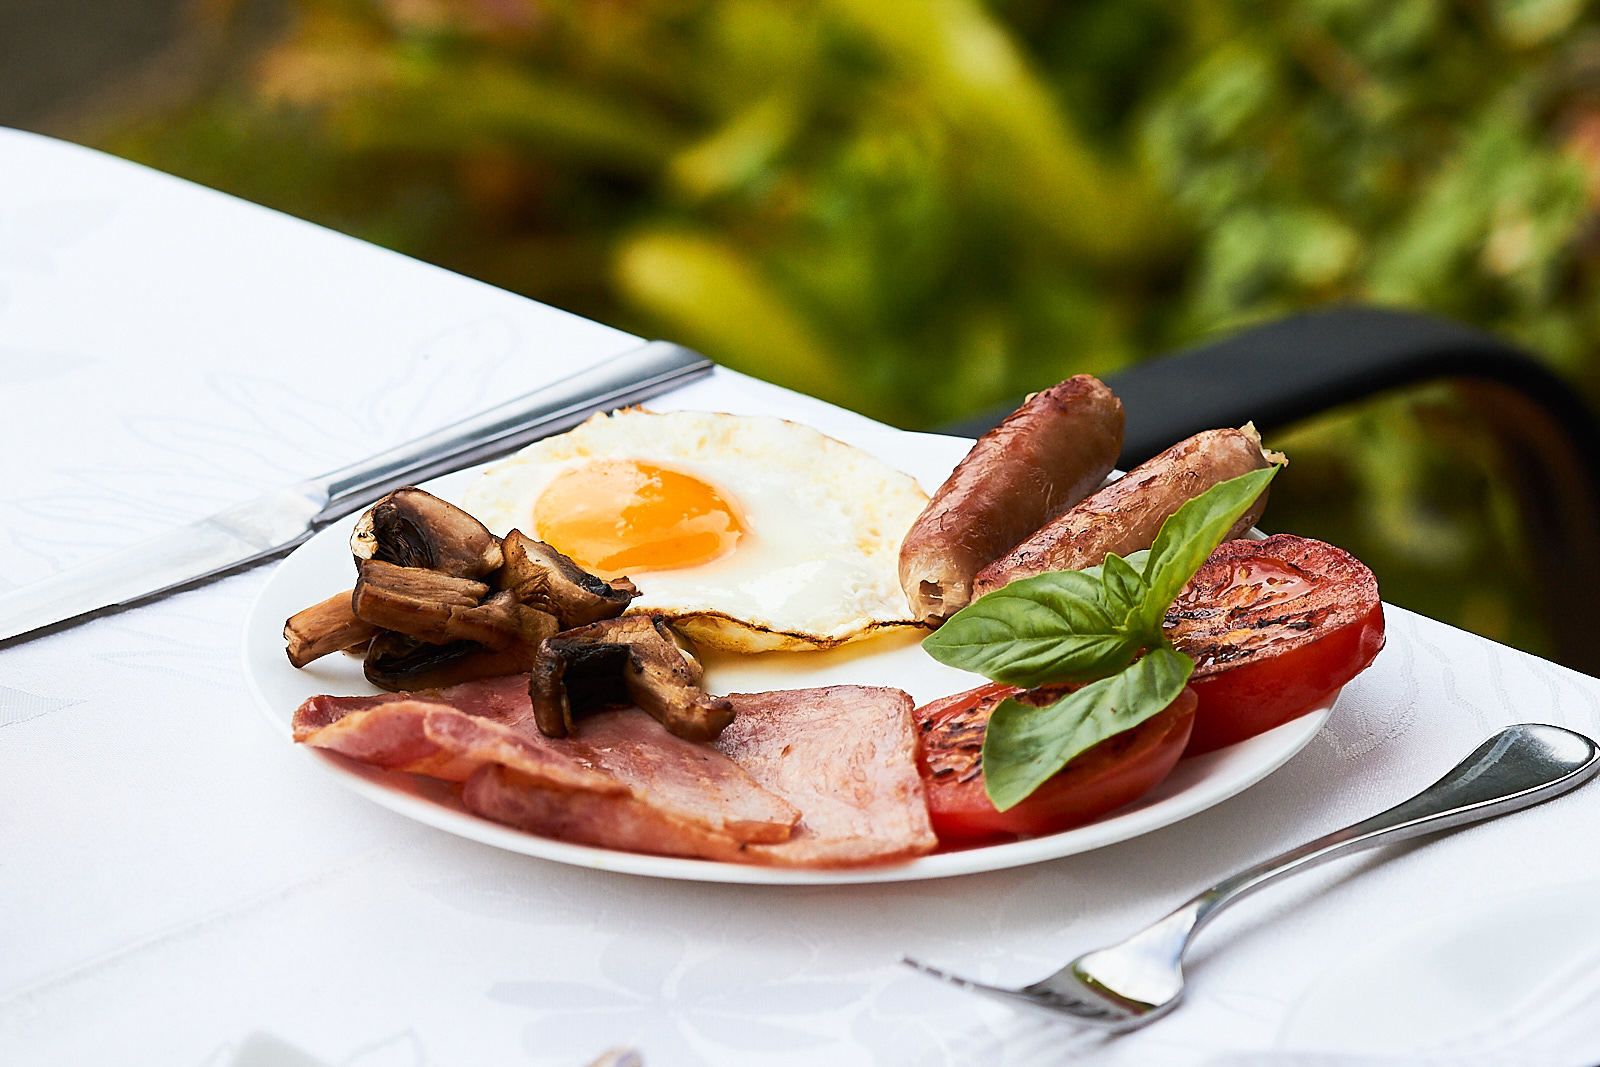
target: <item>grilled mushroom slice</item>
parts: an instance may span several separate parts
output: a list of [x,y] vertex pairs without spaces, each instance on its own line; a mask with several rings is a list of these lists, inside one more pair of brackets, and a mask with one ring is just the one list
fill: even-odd
[[406,567],[434,570],[452,577],[475,579],[489,575],[501,566],[502,556],[499,541],[481,523],[466,512],[416,487],[403,487],[378,500],[360,517],[351,538],[351,549],[357,561],[374,560]]
[[701,666],[681,649],[663,619],[647,615],[605,620],[563,632],[541,643],[530,676],[530,695],[538,728],[549,737],[571,734],[575,716],[600,707],[632,702],[647,711],[673,734],[692,741],[713,741],[733,719],[734,711],[728,700],[712,696],[699,688]]
[[553,737],[569,736],[573,731],[575,718],[590,711],[632,703],[624,680],[630,657],[626,644],[582,640],[570,641],[559,635],[542,642],[534,656],[530,674],[529,692],[536,724],[542,734]]
[[438,688],[483,678],[524,672],[530,668],[535,645],[520,645],[501,650],[491,650],[467,640],[432,645],[394,632],[382,632],[372,639],[365,656],[364,674],[371,683],[385,690],[398,691]]
[[358,644],[364,646],[376,632],[375,627],[356,616],[352,607],[352,591],[347,590],[299,612],[287,620],[283,633],[288,657],[293,666],[300,668],[332,652]]
[[498,589],[513,593],[519,602],[544,610],[560,619],[564,627],[576,627],[621,615],[639,591],[626,576],[607,582],[585,571],[571,559],[549,545],[513,530],[505,537],[502,546],[504,564],[496,579]]
[[446,628],[457,634],[495,648],[513,645],[525,645],[531,650],[560,630],[561,626],[556,617],[542,610],[521,603],[508,591],[491,595],[478,606],[455,614]]
[[524,644],[534,647],[560,629],[557,619],[545,612],[518,602],[511,592],[490,594],[487,585],[467,579],[454,578],[424,569],[401,567],[375,560],[362,561],[352,600],[355,614],[364,622],[420,640],[439,644],[466,640],[497,650]]
[[453,632],[449,622],[456,614],[477,607],[490,590],[484,583],[450,576],[425,568],[401,566],[373,559],[358,564],[358,579],[352,595],[352,610],[362,620],[378,628],[396,631],[421,640],[437,643],[466,639],[467,635]]
[[671,651],[653,646],[646,652],[635,645],[626,680],[627,687],[636,704],[657,719],[672,733],[687,740],[706,742],[715,740],[734,718],[734,708],[726,698],[714,697],[683,678],[684,659],[670,642]]
[[[354,589],[297,614],[285,626],[289,659],[298,667],[332,651],[357,645],[380,654],[367,671],[374,684],[419,686],[418,677],[448,676],[456,681],[530,667],[537,646],[563,628],[617,617],[638,593],[626,577],[608,582],[588,573],[555,549],[513,531],[507,548],[472,516],[427,492],[409,486],[383,497],[360,518],[351,541],[359,578]],[[620,678],[620,668],[607,674]]]

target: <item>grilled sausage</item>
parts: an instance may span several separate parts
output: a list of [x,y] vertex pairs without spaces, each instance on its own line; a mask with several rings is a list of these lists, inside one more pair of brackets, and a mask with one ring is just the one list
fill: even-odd
[[[1283,460],[1279,454],[1265,455],[1254,427],[1204,431],[1166,450],[1056,518],[978,574],[973,587],[977,597],[1024,577],[1051,571],[1080,569],[1101,564],[1109,552],[1123,555],[1150,547],[1163,522],[1183,504],[1218,483]],[[1241,535],[1257,522],[1267,503],[1265,492],[1227,535],[1230,539]]]
[[921,621],[938,621],[965,606],[971,598],[973,576],[1051,518],[1073,505],[1099,486],[1114,465],[1121,447],[1124,419],[1121,403],[1105,385],[1090,375],[1079,375],[1029,397],[1017,410],[978,440],[935,494],[901,543],[899,578],[912,610]]

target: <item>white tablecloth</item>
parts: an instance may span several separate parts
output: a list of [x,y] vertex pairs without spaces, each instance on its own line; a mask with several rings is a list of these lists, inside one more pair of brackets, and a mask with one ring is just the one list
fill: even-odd
[[[1341,863],[1286,883],[1218,921],[1191,962],[1191,1001],[1152,1030],[1117,1040],[1086,1036],[938,986],[895,965],[903,952],[996,980],[1026,980],[1143,922],[1231,870],[1409,796],[1503,723],[1544,720],[1600,735],[1600,682],[1394,608],[1387,650],[1344,695],[1327,729],[1286,767],[1243,795],[1159,833],[1086,855],[1015,871],[918,884],[806,889],[685,884],[577,870],[469,843],[404,820],[349,793],[265,727],[240,682],[239,622],[271,568],[264,568],[0,652],[0,1062],[8,1064],[581,1064],[618,1045],[639,1051],[646,1064],[1045,1064],[1073,1055],[1095,1063],[1221,1063],[1348,1062],[1342,1053],[1436,1049],[1438,1063],[1590,1063],[1600,1060],[1600,1030],[1582,1010],[1531,1031],[1513,1025],[1537,990],[1510,987],[1496,956],[1470,950],[1481,917],[1542,913],[1517,902],[1600,886],[1599,787],[1432,843]],[[26,582],[294,479],[344,463],[633,345],[630,336],[297,221],[74,146],[0,130],[0,589]],[[1432,916],[1472,906],[1457,938],[1469,965],[1410,993],[1435,1008],[1493,993],[1505,1017],[1479,1011],[1480,1031],[1376,1036],[1361,1001],[1366,982],[1335,980],[1349,1023],[1305,1044],[1329,981]],[[670,401],[685,406],[786,413],[835,430],[860,417],[721,371]],[[1532,974],[1552,974],[1600,944],[1592,924],[1533,962]],[[1592,1015],[1600,982],[1591,966],[1565,985]]]

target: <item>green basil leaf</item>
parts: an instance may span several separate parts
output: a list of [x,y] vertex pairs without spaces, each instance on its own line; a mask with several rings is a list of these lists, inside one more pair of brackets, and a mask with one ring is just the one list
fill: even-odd
[[1050,682],[1100,677],[1123,668],[1149,640],[1125,630],[1126,612],[1113,610],[1106,602],[1106,588],[1099,575],[1083,571],[1062,571],[1019,580],[985,596],[955,614],[923,641],[923,648],[937,661],[1012,685],[1031,687]]
[[1109,554],[1099,568],[1092,568],[1091,571],[1098,570],[1104,591],[1106,604],[1113,617],[1120,615],[1124,630],[1133,628],[1128,625],[1130,618],[1148,600],[1150,589],[1141,572],[1126,560],[1114,554]]
[[1278,466],[1270,466],[1221,482],[1184,504],[1162,524],[1146,561],[1143,576],[1149,588],[1141,614],[1143,625],[1155,627],[1188,581],[1216,548],[1230,529],[1251,507],[1277,473]]
[[1163,643],[1116,675],[1093,682],[1049,705],[1037,708],[1008,698],[992,714],[985,733],[982,762],[987,794],[997,809],[1003,811],[1018,804],[1075,757],[1097,743],[1140,724],[1165,709],[1181,693],[1193,668],[1192,660]]
[[1144,573],[1150,553],[1150,549],[1144,549],[1133,552],[1127,555],[1124,559],[1131,567],[1142,574]]

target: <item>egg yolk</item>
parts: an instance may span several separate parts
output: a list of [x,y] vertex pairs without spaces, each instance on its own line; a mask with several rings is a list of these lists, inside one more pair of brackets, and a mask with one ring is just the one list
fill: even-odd
[[696,566],[731,551],[744,531],[733,508],[711,485],[683,473],[636,461],[604,460],[567,470],[548,483],[533,508],[538,537],[601,577]]

